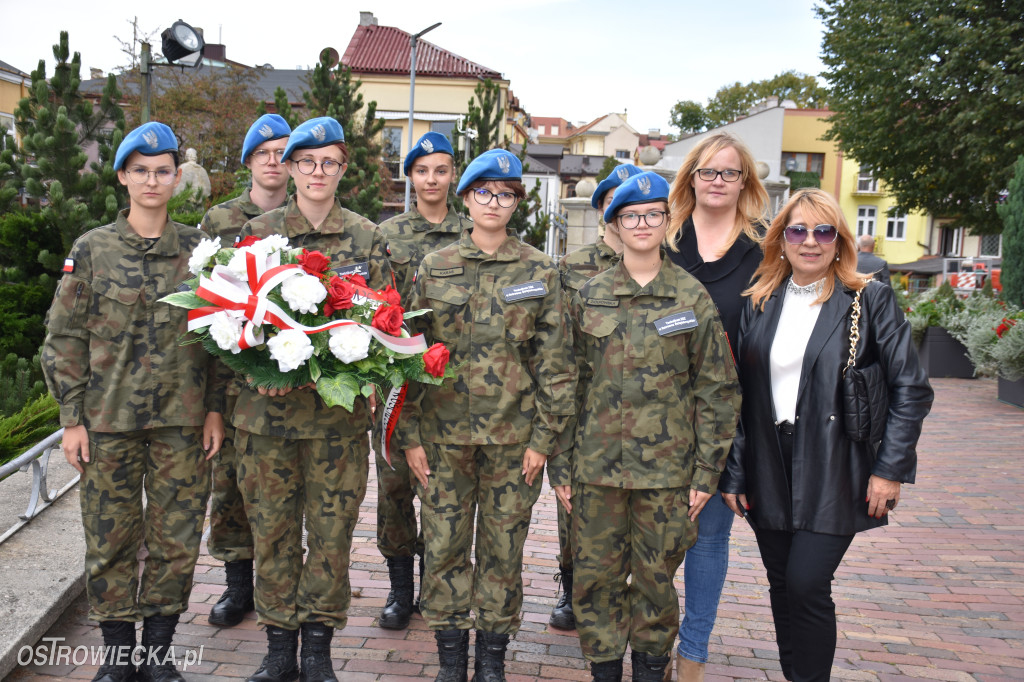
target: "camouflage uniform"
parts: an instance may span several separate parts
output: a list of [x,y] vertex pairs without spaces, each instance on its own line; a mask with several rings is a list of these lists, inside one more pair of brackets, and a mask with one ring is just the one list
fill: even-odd
[[[595,243],[587,245],[564,256],[559,263],[559,270],[563,289],[567,302],[589,279],[613,266],[621,257],[602,239]],[[573,566],[573,557],[571,523],[571,516],[561,504],[557,504],[557,513],[559,548],[557,559],[561,570],[571,570]],[[573,429],[566,429],[560,436],[558,448],[560,452],[566,452],[571,449],[574,436]],[[577,405],[582,399],[582,383],[577,386]]]
[[[226,393],[225,414],[228,418],[225,428],[225,438],[221,449],[213,459],[208,548],[211,555],[221,561],[228,562],[253,559],[252,532],[246,515],[237,477],[237,458],[235,446],[235,429],[230,423],[230,416],[234,409],[241,386],[237,378],[229,383]],[[222,247],[231,247],[243,225],[264,212],[250,199],[250,190],[246,189],[239,196],[212,207],[204,216],[199,227],[213,237],[220,237]]]
[[[511,233],[492,255],[475,246],[467,229],[457,243],[426,256],[417,273],[410,308],[431,308],[433,313],[412,320],[433,341],[445,343],[458,376],[440,386],[412,385],[396,437],[403,451],[422,444],[431,472],[426,490],[416,483],[422,504],[426,568],[420,609],[429,627],[436,630],[476,628],[490,633],[511,634],[519,628],[522,597],[522,554],[533,506],[541,490],[541,476],[527,487],[521,474],[523,453],[528,446],[542,454],[554,456],[556,439],[572,413],[575,372],[567,317],[557,269],[550,259]],[[474,522],[477,536],[475,569],[470,559]]]
[[[573,524],[576,541],[573,603],[584,657],[595,662],[622,659],[628,642],[634,650],[661,657],[669,652],[678,624],[678,597],[672,581],[687,549],[696,539],[697,527],[687,519],[689,489],[714,493],[734,434],[740,399],[735,369],[715,305],[700,283],[665,258],[657,277],[641,289],[622,263],[590,280],[570,301],[576,349],[584,389],[572,458]],[[563,483],[565,474],[560,468],[552,475]]]
[[[181,345],[178,338],[186,332],[186,310],[157,302],[190,277],[187,260],[203,236],[199,230],[168,221],[160,239],[143,239],[130,227],[124,210],[113,224],[92,230],[76,240],[70,255],[74,268],[61,279],[46,321],[48,332],[42,351],[42,365],[49,389],[59,404],[61,426],[84,425],[88,431],[91,462],[83,465],[81,504],[86,540],[85,564],[92,619],[137,621],[144,617],[179,614],[187,609],[209,490],[209,469],[202,446],[202,429],[207,411],[223,412],[222,386],[208,386],[209,357],[200,344]],[[139,585],[137,552],[144,535],[149,552]],[[143,521],[142,487],[148,502]]]
[[[351,594],[348,572],[351,540],[368,479],[367,438],[371,417],[367,399],[358,397],[351,413],[341,407],[327,407],[313,389],[297,389],[280,398],[261,395],[254,389],[244,385],[232,416],[239,455],[239,481],[255,543],[255,600],[260,623],[296,631],[302,623],[318,622],[337,628],[345,627]],[[292,246],[329,253],[335,271],[363,273],[371,287],[379,289],[393,282],[383,235],[373,223],[336,204],[316,230],[299,211],[294,196],[286,205],[249,221],[239,235],[265,237],[275,234],[287,236]],[[303,564],[301,541],[303,512],[308,536],[308,556]]]
[[[379,446],[381,425],[378,420],[375,424],[373,446],[376,452],[376,464],[378,487],[377,520],[378,549],[385,558],[407,557],[424,554],[422,533],[418,534],[413,500],[414,496],[408,463],[399,451],[391,452],[391,467],[385,461]],[[471,221],[456,214],[451,209],[440,224],[429,223],[414,206],[410,211],[381,223],[380,228],[388,241],[388,248],[397,288],[404,306],[408,305],[417,268],[425,255],[456,242],[462,231]]]

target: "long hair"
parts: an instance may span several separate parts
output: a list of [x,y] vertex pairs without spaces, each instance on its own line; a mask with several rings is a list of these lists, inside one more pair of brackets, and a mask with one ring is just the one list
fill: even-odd
[[748,147],[738,137],[726,132],[721,132],[706,137],[693,147],[687,155],[674,180],[669,196],[670,209],[672,217],[665,241],[673,251],[678,251],[677,242],[682,226],[692,215],[696,206],[696,194],[692,183],[698,168],[704,167],[716,153],[727,148],[733,148],[740,157],[741,175],[739,182],[745,183],[738,199],[735,223],[721,255],[728,251],[742,232],[756,243],[761,239],[756,226],[766,227],[769,204],[768,194],[758,175],[756,163]]
[[834,224],[837,229],[836,254],[840,260],[830,260],[821,293],[814,303],[822,303],[832,296],[837,278],[848,288],[859,291],[869,279],[857,272],[857,253],[852,232],[834,198],[825,191],[815,188],[805,188],[795,192],[772,222],[762,243],[764,258],[752,277],[753,283],[742,295],[751,297],[753,304],[763,311],[766,300],[792,273],[792,267],[788,259],[783,258],[784,230],[789,224],[794,209],[799,208],[807,224]]

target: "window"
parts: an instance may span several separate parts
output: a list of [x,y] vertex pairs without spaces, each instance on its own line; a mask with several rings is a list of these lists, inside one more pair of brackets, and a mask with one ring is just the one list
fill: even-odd
[[877,207],[873,206],[858,206],[857,229],[856,233],[858,237],[864,235],[875,236],[875,228],[877,211]]
[[618,149],[615,153],[616,158],[621,159],[627,159],[631,158],[629,150]]
[[550,135],[555,136],[559,135],[559,126],[557,125],[552,125]]
[[823,174],[824,158],[824,153],[783,152],[781,162],[781,168],[785,171],[805,172],[816,173],[820,176]]
[[6,137],[8,136],[15,137],[15,121],[14,117],[8,114],[0,114],[0,150],[6,149]]
[[905,233],[906,215],[898,215],[890,215],[887,220],[886,238],[892,240],[905,241]]
[[435,121],[431,123],[431,131],[446,135],[454,147],[455,139],[455,135],[456,121]]
[[859,169],[857,191],[860,192],[878,192],[878,180],[874,178],[873,169],[867,166],[862,164]]
[[996,257],[1000,257],[1001,253],[1001,235],[997,234],[987,234],[980,237],[979,256]]
[[382,134],[382,156],[392,179],[399,179],[401,176],[401,148],[402,128],[398,127],[384,127]]
[[538,134],[541,135],[545,135],[545,128],[547,128],[543,125],[539,125],[538,128]]

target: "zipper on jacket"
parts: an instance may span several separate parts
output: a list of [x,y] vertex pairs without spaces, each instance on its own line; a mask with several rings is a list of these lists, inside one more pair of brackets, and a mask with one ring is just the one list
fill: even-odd
[[68,325],[72,326],[75,320],[77,309],[81,296],[84,286],[84,282],[78,282],[75,295],[75,299]]

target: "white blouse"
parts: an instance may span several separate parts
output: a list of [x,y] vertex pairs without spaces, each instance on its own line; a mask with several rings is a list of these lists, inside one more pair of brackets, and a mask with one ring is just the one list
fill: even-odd
[[805,286],[795,285],[790,277],[788,282],[779,319],[770,354],[770,368],[772,393],[776,422],[788,421],[795,424],[798,391],[805,350],[821,309],[821,303],[813,303],[819,296],[824,279]]

